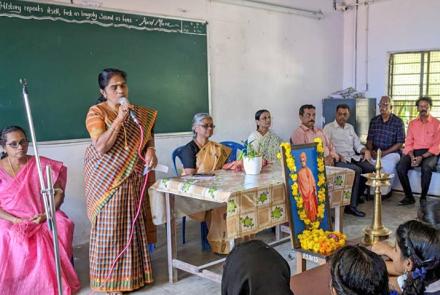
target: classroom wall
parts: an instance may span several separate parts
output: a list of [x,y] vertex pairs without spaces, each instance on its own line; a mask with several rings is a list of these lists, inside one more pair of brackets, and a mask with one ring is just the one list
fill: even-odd
[[[367,88],[366,84],[368,83],[367,96],[379,98],[387,92],[387,85],[389,53],[402,51],[440,49],[440,36],[438,32],[440,21],[438,14],[440,10],[440,1],[434,0],[383,0],[374,2],[368,6],[363,5],[359,6],[358,17],[358,24],[357,89],[364,92]],[[351,10],[344,13],[344,69],[343,86],[347,87],[355,85],[354,71],[355,65],[355,10]]]
[[[279,1],[277,2],[310,9],[322,10],[326,16],[320,21],[295,15],[214,2],[207,0],[173,0],[150,1],[134,0],[128,1],[105,0],[96,2],[90,1],[74,1],[74,3],[99,3],[103,9],[121,9],[142,14],[154,14],[208,20],[208,35],[212,112],[216,126],[214,140],[244,140],[255,127],[253,117],[256,110],[262,108],[271,110],[273,118],[273,130],[286,140],[299,121],[297,113],[300,104],[309,103],[317,105],[317,113],[321,115],[321,99],[330,93],[341,89],[343,73],[343,14],[333,11],[331,1],[325,0],[301,1]],[[65,162],[69,170],[66,200],[63,208],[76,224],[74,244],[88,242],[89,223],[86,217],[82,178],[83,155],[89,140],[79,140],[65,143],[43,143],[40,148],[40,153]],[[189,141],[192,135],[156,135],[156,142],[159,162],[170,165],[171,161],[170,156],[173,149]],[[70,3],[70,1],[56,1],[56,3]],[[120,58],[130,58],[122,53]]]

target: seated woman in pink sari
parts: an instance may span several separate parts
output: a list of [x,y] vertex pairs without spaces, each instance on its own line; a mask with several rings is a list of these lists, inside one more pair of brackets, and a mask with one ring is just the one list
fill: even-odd
[[[58,294],[52,236],[51,232],[46,222],[45,210],[40,192],[40,187],[35,158],[27,155],[28,143],[24,130],[17,126],[10,126],[2,130],[0,134],[0,143],[4,151],[0,160],[0,293],[9,295],[20,294]],[[66,168],[60,163],[40,156],[43,172],[47,165],[51,165],[55,193],[56,219],[59,241],[60,263],[61,261],[63,294],[73,294],[80,289],[80,283],[71,262],[72,254],[73,224],[62,211],[58,210],[64,198],[64,189],[66,181]]]

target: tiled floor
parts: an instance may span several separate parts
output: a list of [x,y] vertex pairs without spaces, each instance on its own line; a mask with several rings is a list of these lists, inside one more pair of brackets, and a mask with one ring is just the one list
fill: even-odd
[[[201,294],[205,295],[210,294],[220,294],[220,285],[205,279],[179,272],[179,277],[180,281],[174,284],[168,283],[167,272],[167,259],[165,233],[165,228],[162,226],[158,228],[158,242],[157,247],[152,256],[152,259],[155,281],[153,285],[145,287],[132,294],[149,294],[153,295],[164,294],[189,294],[194,295]],[[183,245],[179,243],[178,257],[193,263],[201,265],[220,256],[207,252],[202,252],[201,249],[199,227],[198,223],[189,221],[187,224],[187,243]],[[383,202],[383,223],[389,228],[394,231],[401,222],[415,218],[418,202],[414,205],[403,207],[397,205],[398,201],[403,197],[400,193],[394,193],[391,198]],[[368,201],[358,207],[367,213],[366,218],[359,218],[348,215],[344,215],[344,231],[350,239],[362,236],[362,229],[371,223],[372,218],[373,202]],[[84,245],[75,248],[75,265],[82,284],[82,288],[79,294],[90,294],[88,275],[88,245]],[[293,257],[290,243],[285,243],[276,247],[276,248],[286,259],[291,267],[292,273],[295,273],[295,260],[289,257]],[[273,233],[269,230],[259,233],[258,237],[265,240],[270,240],[274,239]],[[221,272],[221,266],[217,266],[214,271]]]

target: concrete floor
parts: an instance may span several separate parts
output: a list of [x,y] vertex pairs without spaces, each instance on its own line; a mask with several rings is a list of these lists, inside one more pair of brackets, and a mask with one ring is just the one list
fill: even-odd
[[[172,284],[168,283],[167,270],[167,260],[165,230],[164,225],[158,228],[158,242],[157,247],[152,255],[152,260],[155,282],[153,285],[145,287],[131,294],[149,294],[153,295],[164,294],[190,294],[194,295],[201,294],[220,294],[220,285],[214,282],[191,275],[185,273],[179,272],[179,282]],[[178,254],[179,258],[197,265],[204,264],[221,256],[207,252],[202,252],[201,249],[199,223],[188,221],[186,227],[187,243],[183,246],[179,240],[179,249]],[[383,210],[382,219],[384,224],[393,231],[396,229],[399,224],[405,221],[416,218],[416,214],[418,203],[408,206],[397,206],[398,201],[404,196],[400,193],[394,192],[391,198],[383,202]],[[349,215],[344,215],[344,231],[350,239],[362,236],[362,229],[371,223],[372,218],[373,202],[368,201],[358,207],[367,213],[366,218],[359,218]],[[81,281],[82,290],[78,294],[90,294],[88,271],[88,244],[74,248],[74,252],[76,269]],[[291,248],[290,243],[284,243],[274,248],[288,261],[291,268],[292,274],[295,273],[295,259]],[[274,235],[271,230],[266,230],[256,236],[266,241],[274,240]],[[222,266],[218,266],[211,270],[221,273]],[[312,263],[309,267],[314,267]],[[180,234],[180,227],[178,231]]]

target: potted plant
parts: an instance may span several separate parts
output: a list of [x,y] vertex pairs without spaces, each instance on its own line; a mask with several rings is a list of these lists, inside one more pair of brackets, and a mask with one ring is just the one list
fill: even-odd
[[252,146],[252,142],[248,142],[247,140],[243,142],[244,146],[244,148],[241,152],[239,158],[243,160],[243,164],[244,168],[246,174],[257,175],[255,174],[260,174],[262,167],[263,161],[262,154]]

